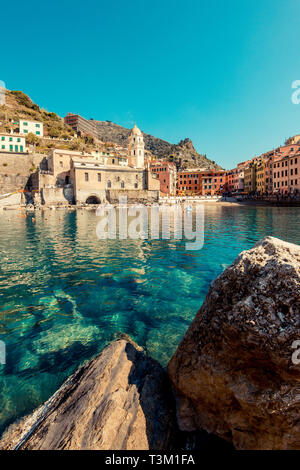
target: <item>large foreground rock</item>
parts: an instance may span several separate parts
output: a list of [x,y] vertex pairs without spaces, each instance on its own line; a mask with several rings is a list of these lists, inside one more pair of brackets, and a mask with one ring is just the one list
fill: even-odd
[[300,449],[300,366],[292,363],[292,343],[300,338],[300,247],[268,236],[248,251],[242,252],[231,266],[218,277],[211,287],[205,301],[171,360],[168,367],[170,377],[178,396],[178,420],[181,430],[205,429],[233,442],[236,448],[245,449]]
[[51,398],[31,415],[25,418],[18,424],[10,427],[0,443],[0,449],[92,449],[103,450],[169,449],[173,446],[177,428],[175,413],[175,405],[167,375],[158,363],[145,355],[141,348],[129,341],[122,339],[112,343],[97,357],[75,372]]

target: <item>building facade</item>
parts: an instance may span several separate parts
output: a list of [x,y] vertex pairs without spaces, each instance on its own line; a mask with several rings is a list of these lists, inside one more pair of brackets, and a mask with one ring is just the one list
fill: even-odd
[[177,195],[201,195],[201,176],[203,170],[192,169],[190,170],[186,170],[178,171],[177,176]]
[[157,175],[160,183],[160,192],[164,195],[176,195],[177,172],[175,164],[171,162],[150,162],[150,169],[152,173]]
[[20,135],[10,134],[0,134],[0,151],[2,152],[23,153],[27,153],[26,142],[24,137]]
[[19,123],[19,132],[21,135],[25,135],[25,136],[31,133],[39,137],[43,137],[44,135],[44,131],[43,124],[42,122],[38,122],[25,120],[20,120]]
[[234,193],[238,192],[242,192],[244,189],[244,167],[240,166],[240,168],[238,165],[238,167],[231,170],[226,171],[225,176],[226,179],[225,184],[225,189],[230,192]]
[[76,114],[69,113],[64,117],[64,122],[75,130],[78,135],[81,135],[82,132],[93,136],[97,136],[97,131],[95,123],[91,120],[88,120]]
[[226,174],[224,170],[211,170],[204,172],[202,172],[201,177],[202,184],[201,187],[201,194],[207,196],[219,195],[224,191],[226,183]]
[[255,181],[255,191],[260,195],[264,195],[266,192],[266,171],[265,173],[266,162],[263,160],[256,162]]
[[256,192],[256,163],[254,162],[250,162],[246,167],[244,171],[244,190],[247,194]]
[[290,155],[285,156],[275,162],[273,166],[273,192],[276,194],[286,195],[289,194],[298,194],[300,191],[300,151],[298,154]]

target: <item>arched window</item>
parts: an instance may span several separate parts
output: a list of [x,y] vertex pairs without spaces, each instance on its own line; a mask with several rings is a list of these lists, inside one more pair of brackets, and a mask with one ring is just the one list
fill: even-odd
[[124,189],[125,187],[124,181],[121,181],[121,188]]
[[111,183],[110,179],[107,183],[107,187],[110,188],[111,188]]

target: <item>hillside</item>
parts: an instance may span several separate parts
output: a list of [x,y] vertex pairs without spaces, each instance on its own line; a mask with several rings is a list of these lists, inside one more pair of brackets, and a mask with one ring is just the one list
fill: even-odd
[[[160,159],[169,159],[176,162],[182,168],[211,168],[220,169],[221,167],[204,155],[198,153],[195,149],[191,140],[187,138],[181,141],[177,144],[172,144],[164,140],[155,137],[149,134],[143,133],[145,142],[145,148]],[[112,141],[124,146],[126,146],[128,137],[130,133],[130,129],[125,128],[109,121],[99,121],[93,120],[97,127],[98,136],[102,141],[107,142]]]
[[18,133],[18,123],[19,119],[25,119],[42,122],[44,126],[44,134],[45,138],[41,138],[29,133],[26,139],[27,144],[34,146],[37,152],[47,154],[51,148],[58,148],[85,151],[90,151],[92,148],[103,147],[103,143],[101,143],[89,136],[85,136],[82,138],[77,138],[73,129],[69,126],[65,124],[63,119],[55,113],[41,108],[30,99],[27,95],[20,91],[12,91],[6,90],[5,105],[0,105],[0,132],[9,133],[11,130]]
[[47,111],[40,108],[37,104],[33,103],[31,99],[21,91],[12,91],[6,90],[5,105],[0,106],[1,131],[8,131],[14,127],[16,122],[20,119],[25,119],[43,122],[45,135],[58,138],[69,138],[73,136],[74,132],[70,127],[65,125],[63,121],[56,113]]
[[[93,120],[97,128],[97,135],[84,135],[77,137],[73,129],[69,126],[65,124],[63,119],[55,113],[41,108],[36,104],[25,94],[21,91],[12,91],[6,90],[6,100],[5,105],[0,106],[0,132],[9,132],[12,130],[17,131],[18,119],[25,119],[43,122],[45,139],[29,134],[26,139],[28,144],[33,145],[39,153],[48,153],[50,148],[62,148],[89,152],[94,148],[103,149],[103,147],[110,147],[111,142],[126,147],[130,129],[125,128],[109,121],[99,121]],[[148,134],[144,133],[145,144],[145,148],[159,159],[167,159],[175,162],[177,167],[186,168],[222,168],[204,155],[199,154],[195,149],[191,140],[187,139],[181,141],[177,144],[172,144],[166,141]]]

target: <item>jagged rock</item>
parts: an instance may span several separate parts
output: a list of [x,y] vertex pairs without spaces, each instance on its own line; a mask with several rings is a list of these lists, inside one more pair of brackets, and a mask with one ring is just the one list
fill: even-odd
[[232,265],[223,272],[213,283],[205,300],[168,366],[169,376],[178,395],[177,412],[179,425],[182,430],[204,429],[230,441],[239,449],[300,449],[300,366],[292,362],[292,343],[300,338],[300,247],[271,237],[266,237],[251,249],[240,254]]
[[[221,167],[204,155],[198,153],[195,149],[192,142],[189,138],[182,140],[177,144],[172,144],[162,139],[153,136],[149,134],[143,133],[145,144],[145,148],[158,158],[163,159],[169,158],[172,154],[173,158],[171,160],[185,168],[190,168],[199,167],[209,169],[221,169]],[[96,128],[97,137],[104,142],[114,142],[127,147],[128,138],[130,133],[130,129],[125,128],[110,121],[101,121],[93,120]]]
[[166,449],[172,448],[177,432],[174,401],[167,375],[157,361],[146,356],[142,349],[129,340],[120,339],[110,344],[102,353],[75,372],[47,402],[17,424],[11,426],[0,441],[0,449],[73,449],[77,450],[82,449],[109,450]]

